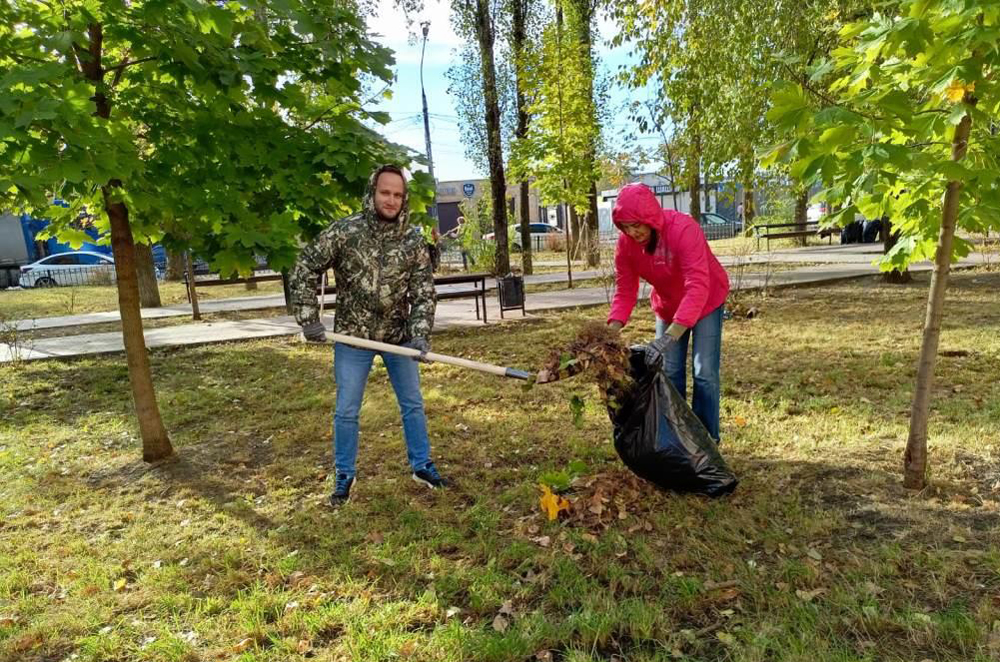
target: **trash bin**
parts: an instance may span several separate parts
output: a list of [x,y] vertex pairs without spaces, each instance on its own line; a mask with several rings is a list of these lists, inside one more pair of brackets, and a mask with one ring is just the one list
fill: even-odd
[[518,275],[509,274],[506,276],[498,278],[498,291],[501,319],[505,310],[521,309],[523,315],[525,312],[524,306],[525,302],[523,277]]

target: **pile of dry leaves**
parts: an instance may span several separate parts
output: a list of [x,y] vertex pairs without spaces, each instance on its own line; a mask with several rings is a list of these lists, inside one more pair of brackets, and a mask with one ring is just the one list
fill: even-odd
[[623,342],[619,333],[599,321],[592,321],[585,324],[576,337],[565,347],[553,350],[537,375],[536,383],[546,383],[561,380],[588,371],[590,376],[599,386],[605,400],[629,382],[629,364],[630,350]]

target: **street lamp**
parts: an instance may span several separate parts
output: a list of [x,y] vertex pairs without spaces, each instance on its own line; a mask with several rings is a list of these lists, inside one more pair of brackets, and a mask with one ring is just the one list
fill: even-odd
[[[420,66],[420,77],[423,111],[423,117],[425,133],[425,145],[430,177],[434,181],[434,172],[429,125],[428,105],[424,89],[423,72],[424,53],[426,46],[430,22],[425,20],[421,22],[421,25],[423,37]],[[436,200],[430,206],[429,213],[432,218],[437,219],[437,215]]]

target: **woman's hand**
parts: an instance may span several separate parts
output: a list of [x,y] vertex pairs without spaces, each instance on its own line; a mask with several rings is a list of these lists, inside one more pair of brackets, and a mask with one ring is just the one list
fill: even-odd
[[621,321],[616,320],[612,320],[608,322],[608,326],[615,332],[620,332],[624,325]]

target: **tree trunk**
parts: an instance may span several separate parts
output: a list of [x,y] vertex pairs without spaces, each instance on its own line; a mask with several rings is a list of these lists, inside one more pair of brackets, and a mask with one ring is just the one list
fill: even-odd
[[[195,321],[201,321],[199,302],[195,282],[195,273],[193,265],[193,261],[190,252],[185,253],[185,261],[187,276],[187,284],[189,297],[192,307],[192,319]],[[289,299],[289,295],[286,291],[286,303]]]
[[582,220],[581,241],[588,267],[595,267],[599,265],[599,222],[597,204],[596,178],[597,142],[600,133],[597,129],[597,108],[594,97],[594,81],[595,75],[593,57],[593,28],[596,5],[592,0],[576,0],[578,19],[576,25],[578,32],[578,43],[584,64],[584,74],[587,78],[588,114],[587,121],[596,129],[590,133],[586,149],[585,158],[591,164],[588,209]]
[[587,230],[587,265],[592,268],[598,267],[600,263],[600,231],[598,210],[597,203],[597,194],[596,183],[592,181],[589,197],[589,209],[587,214],[585,223]]
[[[899,240],[900,234],[898,230],[893,230],[891,221],[887,216],[882,219],[881,233],[883,244],[884,254],[888,254]],[[883,281],[890,284],[904,284],[912,282],[912,277],[908,269],[900,270],[895,269],[883,273]]]
[[139,304],[140,293],[136,267],[136,248],[129,223],[127,206],[119,201],[113,201],[112,190],[121,185],[117,180],[113,180],[102,188],[106,209],[111,225],[112,246],[116,267],[117,289],[127,364],[133,399],[142,439],[144,461],[151,462],[171,456],[173,451],[169,437],[162,422],[155,395],[147,349],[145,343]]
[[178,253],[166,250],[167,260],[166,274],[165,279],[172,282],[178,282],[182,280],[185,269],[185,257],[183,253]]
[[570,203],[569,208],[569,226],[571,231],[568,235],[568,249],[572,260],[578,259],[581,246],[582,232],[579,214],[574,206]]
[[750,182],[745,182],[743,190],[743,212],[744,230],[752,224],[752,221],[756,214],[754,203],[754,191]]
[[480,49],[487,135],[487,151],[493,213],[493,227],[496,245],[495,269],[498,276],[510,273],[509,249],[506,207],[506,185],[502,152],[499,103],[496,82],[494,55],[494,42],[495,38],[488,0],[476,0],[475,18],[477,39]]
[[[156,400],[147,350],[145,345],[140,308],[135,244],[132,234],[126,205],[113,197],[114,189],[121,187],[121,180],[111,179],[102,189],[105,211],[108,215],[111,227],[112,249],[115,261],[117,289],[128,373],[143,447],[143,460],[150,462],[171,456],[174,452],[162,421]],[[79,59],[81,71],[94,86],[95,115],[103,120],[110,118],[111,104],[106,92],[102,62],[103,30],[101,23],[90,23],[88,27],[88,55]]]
[[[525,66],[524,55],[527,44],[527,20],[530,0],[514,0],[511,4],[512,19],[512,31],[511,44],[515,60],[516,78],[515,82],[517,111],[517,124],[515,135],[518,140],[526,140],[530,118],[524,80],[522,74],[522,67]],[[529,184],[526,180],[519,183],[521,253],[522,275],[529,275],[533,274],[532,255],[534,248],[531,241],[529,197]]]
[[530,223],[529,196],[529,183],[523,180],[519,185],[519,203],[521,211],[521,225],[520,229],[521,239],[521,243],[522,275],[530,275],[533,273],[532,256],[533,247],[532,243]]
[[696,154],[692,164],[693,172],[691,176],[689,197],[690,201],[690,216],[700,223],[701,217],[701,181],[698,155]]
[[[959,194],[963,182],[954,180],[947,183],[942,210],[942,219],[929,293],[915,390],[911,411],[910,427],[904,458],[904,487],[912,489],[922,489],[926,486],[927,463],[927,435],[929,407],[942,321],[945,295],[950,268],[953,241],[959,208]],[[952,161],[958,162],[965,156],[972,123],[971,115],[967,112],[956,128],[952,143]],[[966,93],[965,102],[972,106],[976,102]]]
[[[796,225],[795,229],[805,231],[808,218],[808,201],[809,197],[808,190],[801,190],[796,197],[795,213],[793,221]],[[807,237],[802,235],[799,239],[801,245],[804,246],[807,244]]]
[[155,270],[155,266],[150,245],[141,243],[135,245],[136,257],[136,268],[139,290],[140,304],[142,308],[155,308],[162,307]]

